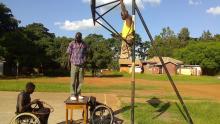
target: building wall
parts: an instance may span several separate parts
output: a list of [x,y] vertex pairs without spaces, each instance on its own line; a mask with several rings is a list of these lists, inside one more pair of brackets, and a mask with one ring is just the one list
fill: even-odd
[[192,75],[198,76],[202,75],[202,71],[201,67],[193,67]]
[[154,67],[152,67],[148,64],[147,64],[143,66],[144,70],[144,73],[152,73],[152,68]]
[[192,75],[192,72],[190,68],[181,68],[179,73],[185,75]]
[[193,75],[198,76],[202,75],[202,71],[201,67],[180,67],[182,68],[178,69],[178,73],[180,74],[187,75]]
[[155,74],[160,74],[160,68],[158,67],[153,67],[152,69],[152,73]]
[[[175,64],[171,63],[168,63],[164,66],[166,66],[170,74],[177,74],[177,69]],[[165,70],[163,69],[162,73],[165,73]]]
[[130,67],[129,66],[125,67],[121,66],[120,68],[120,72],[129,72]]

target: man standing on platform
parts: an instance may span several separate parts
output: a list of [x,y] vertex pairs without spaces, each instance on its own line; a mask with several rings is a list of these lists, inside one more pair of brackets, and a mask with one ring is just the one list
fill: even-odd
[[83,96],[81,96],[81,87],[83,82],[84,74],[84,65],[86,60],[87,54],[87,46],[83,40],[82,39],[82,34],[79,32],[77,32],[75,36],[75,37],[74,41],[70,42],[70,43],[67,49],[67,53],[69,54],[68,64],[69,68],[71,65],[71,83],[73,91],[73,93],[70,98],[70,100],[84,99],[83,98]]

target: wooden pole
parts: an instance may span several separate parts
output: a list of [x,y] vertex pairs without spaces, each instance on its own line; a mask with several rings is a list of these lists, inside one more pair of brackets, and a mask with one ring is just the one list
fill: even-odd
[[134,124],[134,112],[135,96],[135,0],[132,0],[132,17],[133,25],[132,25],[134,30],[133,34],[134,38],[134,41],[132,47],[132,69],[131,84],[131,124]]

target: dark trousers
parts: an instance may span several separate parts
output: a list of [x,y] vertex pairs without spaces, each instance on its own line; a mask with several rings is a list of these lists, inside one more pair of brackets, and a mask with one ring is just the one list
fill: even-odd
[[36,115],[39,119],[41,123],[42,124],[47,124],[48,122],[49,115],[50,113],[50,109],[48,108],[41,108],[35,112],[39,114],[36,114]]
[[81,87],[83,83],[84,69],[82,65],[75,65],[71,64],[71,83],[73,91],[73,93],[76,97],[77,96],[81,94]]

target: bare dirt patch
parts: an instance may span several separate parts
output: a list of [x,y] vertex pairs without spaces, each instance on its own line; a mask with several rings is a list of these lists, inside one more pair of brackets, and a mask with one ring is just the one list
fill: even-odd
[[[53,106],[54,110],[54,112],[50,114],[49,121],[48,123],[51,124],[64,124],[65,120],[65,104],[64,102],[70,94],[68,93],[62,93],[42,92],[36,92],[32,95],[32,99],[34,99],[39,98],[39,99],[44,101]],[[12,118],[13,117],[15,116],[16,101],[18,93],[19,92],[12,92],[0,91],[0,97],[2,102],[0,102],[0,123],[3,124],[8,124]],[[101,94],[95,93],[89,94],[91,93],[86,93],[82,95],[89,96],[95,96],[98,101],[107,105],[113,109],[114,112],[120,108],[120,102],[116,95],[114,94]],[[77,111],[73,112],[73,118],[74,120],[78,120],[82,118],[82,111],[80,110],[75,110]]]
[[[182,84],[176,84],[177,87],[181,95],[188,97],[194,97],[207,99],[211,99],[220,101],[220,84],[188,84],[190,83],[185,84],[181,83]],[[144,90],[138,91],[135,92],[139,95],[159,95],[174,94],[175,96],[175,93],[171,85],[168,81],[150,81],[142,79],[136,79],[136,84],[141,84],[147,87],[148,86],[155,86],[159,88],[158,90],[148,90],[142,91]],[[90,78],[85,78],[85,82],[89,84],[92,84],[98,86],[106,86],[117,85],[130,84],[130,78],[121,77],[113,78],[94,78],[88,77]],[[114,93],[121,95],[125,94],[126,95],[130,95],[129,92],[130,91],[119,91]]]
[[[205,99],[209,99],[217,101],[220,101],[220,84],[188,84],[180,83],[176,85],[180,92],[183,97],[188,97]],[[69,93],[47,93],[37,92],[39,93],[34,93],[33,98],[39,98],[45,100],[50,104],[54,106],[55,110],[51,115],[49,122],[51,124],[59,123],[65,120],[65,106],[64,101],[69,95]],[[158,87],[157,89],[141,90],[136,90],[136,96],[157,96],[176,95],[168,81],[150,81],[142,79],[136,79],[136,85],[140,84],[147,87],[152,86]],[[98,100],[108,105],[114,110],[120,109],[120,102],[124,102],[129,103],[130,101],[130,94],[131,94],[130,90],[124,90],[116,89],[118,90],[113,90],[113,92],[109,94],[97,93],[90,93],[83,94],[87,96],[90,95],[97,97]],[[0,102],[0,117],[1,123],[8,123],[14,115],[15,109],[16,99],[18,92],[4,92],[0,91],[0,99],[4,102]],[[126,85],[130,84],[130,78],[122,77],[100,78],[86,77],[84,82],[87,84],[96,86],[105,87],[115,85],[122,85],[126,84]],[[65,83],[69,83],[70,79],[69,77],[60,77],[56,78],[51,78],[52,80],[45,78],[38,82],[43,82],[52,83],[56,82]],[[147,98],[136,98],[135,102],[146,102]],[[35,82],[34,79],[31,81]],[[79,113],[78,117],[81,115]]]

